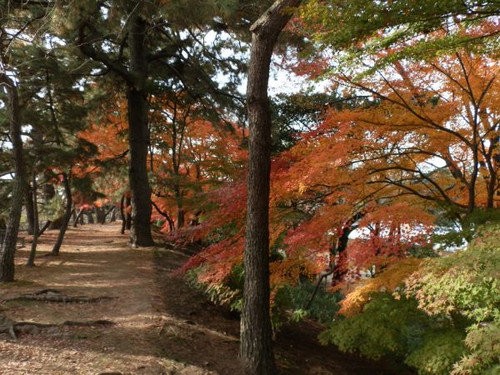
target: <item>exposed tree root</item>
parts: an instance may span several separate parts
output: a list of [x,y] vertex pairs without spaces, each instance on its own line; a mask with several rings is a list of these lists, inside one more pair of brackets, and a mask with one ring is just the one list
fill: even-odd
[[26,334],[37,334],[46,329],[57,329],[65,327],[82,327],[105,326],[110,326],[116,324],[112,321],[108,320],[76,321],[66,321],[60,324],[50,324],[31,322],[17,322],[8,318],[2,314],[0,314],[0,333],[8,333],[12,339],[16,340],[19,333]]
[[80,296],[70,296],[66,295],[59,291],[54,289],[45,289],[40,291],[29,294],[24,294],[20,296],[11,298],[6,300],[7,301],[19,300],[26,301],[44,301],[48,302],[69,303],[90,303],[113,299],[117,297],[103,296],[96,297]]

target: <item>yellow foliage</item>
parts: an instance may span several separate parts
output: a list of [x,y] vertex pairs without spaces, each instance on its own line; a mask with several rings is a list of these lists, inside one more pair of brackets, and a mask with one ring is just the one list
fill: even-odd
[[370,294],[374,292],[389,292],[394,291],[397,287],[403,283],[404,279],[417,270],[423,260],[414,258],[407,258],[391,265],[379,275],[376,277],[359,281],[353,291],[349,293],[341,303],[341,308],[338,313],[348,317],[355,315],[363,311],[364,305],[370,301]]
[[310,262],[306,259],[300,256],[296,257],[288,258],[270,264],[270,282],[272,288],[286,284],[295,284],[299,280],[300,276],[310,276],[314,274],[315,269],[314,264]]

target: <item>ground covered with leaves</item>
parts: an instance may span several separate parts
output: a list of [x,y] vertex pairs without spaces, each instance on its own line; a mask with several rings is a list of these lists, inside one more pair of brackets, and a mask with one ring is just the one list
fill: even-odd
[[[51,231],[41,237],[35,268],[24,267],[28,253],[28,246],[17,251],[16,283],[0,284],[0,315],[16,322],[17,341],[6,332],[0,334],[0,374],[241,374],[238,361],[239,331],[238,317],[212,304],[171,272],[187,261],[188,255],[181,250],[162,247],[143,249],[130,249],[127,244],[128,237],[119,235],[119,225],[89,225],[69,230],[60,255],[56,257],[47,256],[58,233]],[[394,369],[383,363],[368,362],[339,352],[332,346],[320,346],[315,338],[321,328],[311,323],[285,327],[277,334],[276,355],[280,370],[286,374],[402,374],[402,370]]]

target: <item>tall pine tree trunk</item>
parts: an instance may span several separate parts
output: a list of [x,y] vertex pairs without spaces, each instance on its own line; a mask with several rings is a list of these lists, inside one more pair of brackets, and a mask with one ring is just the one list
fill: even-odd
[[247,91],[247,105],[250,131],[247,212],[246,237],[244,260],[245,273],[244,290],[244,300],[241,321],[241,344],[240,351],[245,373],[259,375],[276,374],[272,346],[272,329],[270,317],[269,254],[269,200],[270,178],[271,136],[271,118],[268,95],[269,68],[273,49],[278,36],[283,28],[291,17],[290,8],[297,6],[300,0],[278,0],[251,26],[252,42]]
[[27,226],[27,231],[29,235],[33,235],[35,233],[34,230],[34,207],[33,196],[31,188],[29,182],[26,187],[25,193],[25,197],[24,199],[26,212]]
[[87,26],[84,21],[79,30],[78,44],[82,52],[93,59],[104,64],[112,71],[118,74],[127,84],[127,95],[129,134],[130,163],[129,168],[129,183],[132,196],[132,225],[130,238],[132,246],[150,246],[154,245],[151,233],[151,225],[150,221],[151,211],[150,201],[151,195],[151,189],[149,183],[147,169],[147,157],[150,142],[148,124],[148,114],[149,106],[147,100],[148,64],[145,46],[146,40],[145,36],[146,24],[141,15],[145,2],[128,2],[127,31],[127,44],[129,52],[129,63],[122,65],[116,61],[111,61],[104,51],[98,50],[92,46],[93,42],[86,34]]
[[155,244],[152,238],[150,222],[151,214],[151,191],[147,171],[147,162],[148,148],[150,141],[148,126],[148,106],[146,89],[147,77],[147,68],[146,53],[144,49],[146,24],[139,14],[138,10],[135,10],[130,17],[129,22],[130,71],[134,84],[129,84],[127,92],[129,131],[130,162],[129,171],[129,181],[132,194],[132,219],[131,242],[132,246],[151,246]]
[[51,255],[58,256],[70,221],[72,213],[72,198],[69,178],[67,174],[63,172],[63,184],[65,192],[66,199],[65,214],[64,214],[59,233],[55,244],[52,250]]
[[10,201],[10,208],[5,236],[0,248],[0,281],[7,282],[14,281],[15,270],[14,259],[24,196],[28,184],[25,169],[23,154],[23,146],[21,134],[20,112],[18,94],[17,88],[12,80],[4,73],[0,73],[0,84],[5,88],[7,95],[7,101],[6,106],[9,119],[9,135],[12,145],[12,152],[15,175],[15,179],[13,185],[12,197]]
[[38,204],[37,201],[37,189],[36,172],[34,171],[32,179],[32,198],[31,200],[33,204],[33,238],[30,251],[30,254],[26,265],[29,267],[35,267],[35,262],[36,250],[40,233],[39,226]]

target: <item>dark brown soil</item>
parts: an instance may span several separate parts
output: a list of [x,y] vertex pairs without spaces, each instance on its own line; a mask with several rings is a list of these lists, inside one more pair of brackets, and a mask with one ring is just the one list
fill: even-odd
[[[242,373],[238,361],[239,337],[239,321],[237,315],[209,302],[204,295],[186,285],[183,279],[172,275],[172,271],[182,265],[188,257],[185,253],[174,250],[159,250],[156,257],[157,281],[160,288],[165,312],[170,318],[164,324],[161,337],[161,347],[165,354],[176,360],[220,374],[237,375]],[[408,369],[384,362],[372,362],[353,355],[343,353],[333,346],[323,346],[318,343],[317,336],[323,328],[318,324],[309,321],[282,327],[276,338],[275,347],[275,354],[281,374],[299,375],[304,374],[318,375],[322,374],[351,375],[391,375],[413,374]]]

